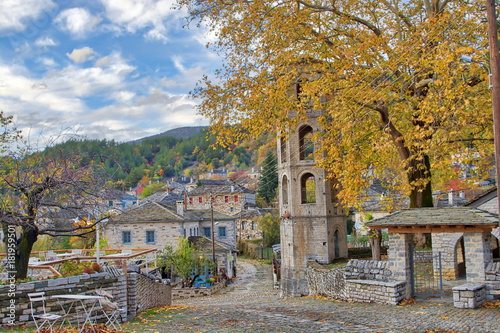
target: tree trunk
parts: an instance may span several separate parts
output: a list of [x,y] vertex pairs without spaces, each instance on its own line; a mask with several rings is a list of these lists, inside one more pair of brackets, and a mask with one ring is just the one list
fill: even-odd
[[369,238],[370,246],[372,250],[372,259],[380,261],[381,259],[381,248],[382,234],[381,230],[377,229],[372,230],[371,228],[369,231]]
[[16,271],[15,279],[25,279],[27,276],[28,267],[30,255],[34,244],[36,242],[38,234],[38,229],[35,225],[31,225],[27,227],[24,227],[21,234],[17,240],[16,247],[15,263]]
[[[433,203],[431,183],[431,177],[429,157],[426,154],[424,157],[424,169],[419,171],[417,165],[412,167],[413,172],[409,172],[408,179],[410,184],[414,181],[421,179],[425,177],[429,180],[425,186],[415,187],[412,191],[410,195],[410,208],[418,208],[433,207]],[[413,238],[416,248],[425,248],[427,243],[429,243],[431,235],[427,233],[418,233],[413,235]]]

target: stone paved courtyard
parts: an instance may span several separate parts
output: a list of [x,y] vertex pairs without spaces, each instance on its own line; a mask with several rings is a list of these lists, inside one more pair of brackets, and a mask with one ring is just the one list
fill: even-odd
[[444,332],[500,332],[500,309],[477,309],[473,310],[453,308],[449,299],[442,300],[438,298],[418,301],[414,304],[403,306],[395,306],[341,302],[310,297],[280,299],[278,291],[272,289],[272,268],[268,265],[263,265],[252,261],[240,260],[237,282],[231,285],[221,293],[208,297],[175,301],[173,308],[168,310],[162,309],[143,312],[140,317],[126,324],[126,331],[131,332],[271,332],[415,332],[423,333],[427,331]]

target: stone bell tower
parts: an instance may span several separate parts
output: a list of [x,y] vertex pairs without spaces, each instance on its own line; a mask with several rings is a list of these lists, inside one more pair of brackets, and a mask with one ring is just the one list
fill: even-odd
[[278,165],[281,250],[282,261],[281,266],[281,290],[283,297],[308,295],[309,289],[305,273],[308,262],[313,261],[323,264],[331,263],[335,258],[344,258],[348,257],[347,242],[347,230],[346,215],[337,198],[334,181],[326,180],[326,172],[322,169],[315,167],[314,155],[318,152],[319,144],[312,141],[313,135],[321,129],[316,119],[323,114],[323,110],[312,110],[307,113],[308,120],[299,122],[296,128],[287,130],[284,138],[278,138]]

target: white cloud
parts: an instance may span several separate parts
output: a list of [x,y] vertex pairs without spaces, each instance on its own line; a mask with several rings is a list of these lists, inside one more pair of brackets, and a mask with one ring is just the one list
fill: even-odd
[[61,11],[54,21],[62,30],[67,32],[76,38],[81,38],[85,37],[88,32],[93,30],[97,26],[101,20],[101,18],[97,16],[93,16],[89,11],[83,8],[72,8]]
[[[51,0],[25,0],[21,1],[15,0],[4,0],[0,2],[0,31],[8,30],[17,31],[23,31],[27,26],[30,23],[29,20],[34,20],[43,15],[49,15],[51,10],[56,6]],[[39,24],[37,24],[38,28]]]
[[53,58],[45,57],[41,57],[37,59],[37,63],[38,62],[49,68],[54,68],[58,66],[58,65]]
[[84,47],[80,49],[75,49],[70,53],[66,53],[67,56],[76,63],[82,63],[86,61],[94,59],[96,54],[97,54],[94,50],[88,47]]
[[40,38],[35,41],[35,45],[40,47],[44,47],[45,48],[49,46],[55,46],[59,44],[54,41],[54,40],[49,37],[43,37],[45,38]]
[[173,17],[177,18],[183,15],[183,12],[172,8],[176,1],[172,0],[123,0],[119,1],[109,0],[101,0],[106,8],[106,16],[114,25],[110,30],[120,31],[123,29],[130,33],[134,33],[139,30],[146,29],[144,36],[149,39],[155,40],[166,41],[170,24],[179,25],[178,20],[171,19]]

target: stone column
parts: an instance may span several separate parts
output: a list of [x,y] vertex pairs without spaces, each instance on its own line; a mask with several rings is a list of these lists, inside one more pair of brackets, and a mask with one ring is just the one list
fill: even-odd
[[464,233],[464,240],[465,252],[467,283],[473,283],[484,282],[486,277],[485,274],[485,268],[488,263],[493,261],[491,245],[491,233],[487,232],[483,233]]
[[411,265],[410,260],[411,254],[410,249],[410,245],[412,238],[412,234],[400,233],[389,233],[389,247],[388,251],[389,263],[389,269],[391,270],[393,277],[400,281],[406,281],[406,292],[405,299],[409,299],[412,295],[411,280]]

